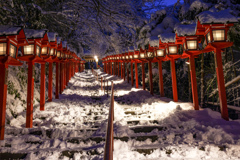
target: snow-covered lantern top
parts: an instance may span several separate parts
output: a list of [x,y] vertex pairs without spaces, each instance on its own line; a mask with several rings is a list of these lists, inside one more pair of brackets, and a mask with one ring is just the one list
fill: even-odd
[[67,41],[63,41],[62,44],[62,49],[63,57],[61,58],[66,59],[70,58],[69,55],[69,51],[70,53],[69,47],[67,45]]
[[145,53],[146,51],[140,47],[139,52],[139,59],[144,59],[145,57]]
[[0,26],[0,63],[2,63],[10,65],[14,65],[18,66],[23,64],[16,60],[16,55],[19,47],[22,46],[26,45],[28,44],[25,33],[21,26]]
[[129,58],[131,61],[134,57],[134,47],[132,46],[130,47],[128,47],[128,52]]
[[61,60],[64,56],[63,51],[62,38],[61,37],[57,37],[57,45],[58,43],[57,52],[57,58]]
[[165,48],[159,48],[159,44],[160,46],[159,41],[159,40],[158,36],[153,36],[149,38],[149,44],[152,49],[153,49],[154,53],[154,55],[152,56],[157,57],[165,57]]
[[181,54],[179,52],[179,47],[180,45],[175,43],[175,33],[163,33],[159,35],[160,41],[159,43],[164,43],[166,44],[166,48],[165,50],[166,54],[168,57],[177,58],[181,57]]
[[134,45],[133,50],[134,48],[134,52],[133,59],[138,60],[140,55],[140,50],[137,45]]
[[48,32],[47,35],[48,33],[48,37],[50,44],[50,51],[49,55],[53,57],[56,56],[57,44],[57,38],[58,34],[53,32]]
[[[25,34],[27,39],[28,39],[28,45],[23,46],[22,49],[22,55],[17,55],[17,57],[19,60],[26,61],[33,61],[37,63],[45,63],[45,61],[41,58],[41,49],[43,40],[48,41],[47,32],[47,30],[40,30],[28,29],[24,29]],[[49,46],[49,43],[48,44]]]
[[234,43],[228,42],[228,39],[227,34],[230,27],[234,25],[234,23],[238,23],[238,22],[237,18],[230,14],[228,8],[227,10],[223,10],[218,12],[215,12],[205,11],[197,15],[198,22],[197,23],[197,28],[196,35],[204,35],[205,37],[205,44],[209,47],[220,48],[224,48],[229,47]]
[[184,55],[188,56],[189,54],[194,55],[202,54],[201,53],[202,46],[201,43],[203,36],[197,35],[196,34],[196,24],[190,24],[188,25],[180,25],[176,27],[175,26],[176,38],[176,42],[174,43],[178,44],[183,45],[183,50],[184,52],[183,57]]
[[123,52],[124,58],[127,62],[128,60],[129,62],[129,56],[128,49],[124,49],[123,51],[125,52]]

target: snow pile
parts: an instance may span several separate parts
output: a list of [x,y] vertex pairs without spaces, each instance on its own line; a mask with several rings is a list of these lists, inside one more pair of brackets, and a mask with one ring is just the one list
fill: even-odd
[[19,26],[9,26],[1,25],[0,28],[0,34],[1,36],[8,35],[14,35],[18,34],[18,32],[23,28]]
[[238,22],[237,18],[229,13],[230,11],[229,9],[225,9],[227,10],[223,10],[218,12],[205,11],[201,13],[198,15],[197,16],[197,17],[201,24],[218,23],[236,23]]
[[161,33],[163,34],[159,34],[159,37],[162,43],[175,42],[175,33]]
[[179,25],[174,28],[176,29],[174,29],[178,36],[191,36],[196,34],[196,24],[190,24],[188,25]]
[[25,34],[27,39],[30,39],[43,38],[47,31],[48,30],[40,30],[28,29],[24,29]]

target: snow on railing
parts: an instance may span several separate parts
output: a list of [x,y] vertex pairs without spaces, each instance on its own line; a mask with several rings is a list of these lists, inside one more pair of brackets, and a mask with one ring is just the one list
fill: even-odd
[[114,113],[114,89],[113,85],[114,87],[113,81],[111,81],[111,101],[109,111],[108,122],[106,136],[106,140],[104,152],[104,160],[113,160],[114,141],[114,136],[113,138],[114,134],[113,129]]

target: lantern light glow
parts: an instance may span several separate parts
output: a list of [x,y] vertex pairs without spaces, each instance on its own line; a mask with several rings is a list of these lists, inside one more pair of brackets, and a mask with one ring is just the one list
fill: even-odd
[[6,55],[6,43],[0,43],[0,56],[5,55]]
[[158,49],[157,52],[157,56],[160,57],[164,57],[164,50],[162,49]]
[[187,48],[190,50],[196,50],[197,48],[197,41],[195,40],[191,40],[187,41]]
[[26,45],[28,46],[24,46],[24,55],[30,55],[34,53],[34,45]]
[[48,48],[47,47],[43,47],[42,50],[42,54],[47,54],[47,50]]
[[16,50],[18,50],[15,48],[17,47],[11,44],[10,45],[10,53],[9,51],[10,56],[15,58],[16,54]]
[[225,30],[214,30],[212,31],[213,35],[213,40],[216,41],[224,41],[225,39]]
[[177,46],[169,46],[169,54],[177,54]]

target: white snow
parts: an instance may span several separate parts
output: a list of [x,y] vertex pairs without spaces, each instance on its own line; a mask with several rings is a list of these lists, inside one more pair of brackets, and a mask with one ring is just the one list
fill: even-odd
[[159,34],[158,36],[160,39],[162,43],[175,42],[175,33],[161,33],[163,34]]
[[[137,89],[133,87],[125,81],[115,76],[108,75],[97,70],[98,74],[109,80],[108,86],[110,86],[110,81],[114,81],[114,114],[114,160],[159,159],[216,159],[220,160],[231,159],[240,159],[240,120],[234,120],[226,121],[221,118],[220,113],[207,109],[202,109],[195,111],[192,103],[179,102],[175,102],[165,97],[153,96],[148,92],[141,89]],[[39,111],[39,105],[35,105],[34,110],[33,129],[24,128],[25,122],[25,110],[10,120],[10,124],[6,123],[5,139],[3,147],[0,148],[0,153],[27,153],[26,159],[96,159],[102,159],[104,150],[104,139],[106,130],[110,98],[100,89],[101,84],[88,72],[84,72],[75,74],[64,91],[59,100],[54,100],[45,104],[45,111]],[[146,131],[141,131],[141,128],[150,128]],[[100,138],[99,142],[93,138]],[[69,158],[68,154],[72,155]]]
[[158,47],[159,45],[159,40],[158,36],[152,36],[149,38],[149,42],[150,46],[154,47]]
[[0,25],[0,34],[1,36],[8,35],[14,35],[18,34],[18,32],[23,28],[19,26],[14,26]]
[[28,29],[24,29],[25,34],[27,39],[31,39],[32,37],[32,39],[37,38],[43,38],[47,31],[48,30],[40,30]]
[[53,32],[49,32],[47,33],[49,41],[51,42],[55,42],[56,40],[56,36],[57,38],[58,34]]
[[230,9],[225,9],[227,10],[224,10],[217,12],[204,11],[197,15],[197,17],[201,24],[218,23],[236,23],[238,22],[237,18],[229,13],[230,11]]
[[196,24],[191,24],[187,25],[181,24],[183,25],[179,25],[174,28],[176,29],[174,29],[178,36],[191,36],[196,34]]

